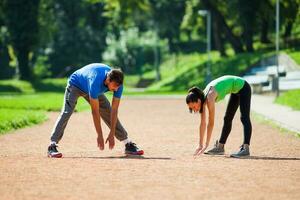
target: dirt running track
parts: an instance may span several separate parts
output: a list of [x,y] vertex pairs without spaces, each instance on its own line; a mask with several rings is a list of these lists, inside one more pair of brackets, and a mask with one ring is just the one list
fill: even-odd
[[[46,150],[51,129],[59,113],[50,113],[48,121],[40,125],[20,130],[0,137],[0,200],[19,199],[108,199],[185,199],[276,199],[300,199],[300,140],[294,136],[283,134],[271,127],[253,121],[253,138],[251,148],[252,157],[248,159],[234,159],[221,156],[202,156],[194,159],[192,155],[197,143],[198,137],[199,115],[192,115],[188,113],[183,99],[130,99],[122,100],[119,115],[131,138],[147,152],[143,158],[123,158],[123,145],[118,141],[115,148],[112,152],[107,148],[101,152],[96,148],[96,134],[93,127],[92,118],[89,112],[76,113],[72,116],[64,137],[60,144],[60,150],[65,154],[63,159],[50,159],[46,157]],[[227,154],[235,151],[242,141],[242,128],[237,115],[226,148]],[[216,125],[212,139],[217,139],[221,128],[225,104],[219,104],[217,108]],[[104,134],[107,135],[108,129],[103,124]]]

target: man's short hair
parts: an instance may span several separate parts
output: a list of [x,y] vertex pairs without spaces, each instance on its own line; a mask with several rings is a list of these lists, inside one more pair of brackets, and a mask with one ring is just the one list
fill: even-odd
[[116,84],[121,85],[123,84],[124,76],[123,72],[119,69],[111,69],[113,70],[109,71],[108,75],[109,79],[111,82],[115,82]]

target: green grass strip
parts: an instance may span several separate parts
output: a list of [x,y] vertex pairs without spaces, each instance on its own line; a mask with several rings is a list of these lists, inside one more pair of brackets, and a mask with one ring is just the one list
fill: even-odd
[[46,120],[48,118],[47,117],[44,111],[25,110],[5,109],[0,109],[0,135],[10,131],[13,130],[40,123]]
[[291,90],[281,94],[275,101],[275,103],[288,106],[295,110],[300,110],[300,100],[299,102],[300,96],[300,89],[296,89],[298,90]]

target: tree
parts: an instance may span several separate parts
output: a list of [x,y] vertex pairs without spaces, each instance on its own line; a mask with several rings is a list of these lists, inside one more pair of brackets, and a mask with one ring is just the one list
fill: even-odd
[[39,0],[33,0],[29,1],[25,0],[4,0],[4,6],[5,18],[9,33],[10,33],[10,41],[12,44],[15,53],[16,53],[20,75],[20,79],[25,80],[31,80],[32,76],[32,67],[30,63],[30,59],[29,55],[34,49],[38,43],[38,16]]
[[286,41],[289,37],[290,37],[292,32],[293,26],[295,22],[296,17],[299,11],[300,3],[300,1],[298,0],[285,0],[281,2],[281,7],[282,11],[281,12],[284,17],[284,29],[285,27],[284,33],[284,37]]
[[235,52],[235,53],[239,53],[244,52],[243,46],[239,36],[237,36],[233,33],[232,29],[227,23],[222,13],[217,6],[218,4],[212,1],[208,0],[202,0],[201,2],[205,9],[209,10],[211,12],[214,19],[218,25],[223,30],[225,35],[229,42],[232,46]]
[[79,1],[75,3],[68,0],[61,0],[55,2],[53,6],[55,18],[56,18],[55,25],[56,26],[53,38],[49,46],[52,52],[49,55],[49,62],[51,66],[52,74],[63,76],[67,75],[75,69],[92,62],[101,62],[101,56],[106,46],[105,38],[107,33],[106,26],[107,21],[104,16],[103,18],[104,4],[100,2]]
[[253,46],[253,37],[255,30],[257,20],[257,11],[259,7],[259,4],[261,0],[250,0],[252,1],[244,0],[237,0],[236,5],[235,7],[239,14],[239,18],[238,19],[243,29],[243,31],[242,35],[244,39],[246,47],[247,52],[252,52],[254,51]]
[[8,36],[7,27],[6,27],[4,22],[3,7],[3,2],[0,2],[0,79],[10,78],[11,74],[11,69],[9,66],[9,59],[10,61],[8,50]]

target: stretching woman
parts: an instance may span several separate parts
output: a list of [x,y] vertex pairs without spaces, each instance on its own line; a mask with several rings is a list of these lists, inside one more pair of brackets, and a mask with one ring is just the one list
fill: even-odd
[[[198,112],[201,114],[199,147],[195,150],[195,155],[200,155],[205,151],[209,144],[214,125],[215,111],[215,103],[225,98],[228,93],[230,96],[224,119],[224,123],[219,141],[217,139],[215,146],[210,150],[204,153],[211,155],[223,155],[225,151],[224,146],[232,128],[232,121],[238,107],[240,107],[241,117],[241,121],[243,125],[244,141],[238,152],[231,154],[231,157],[235,157],[238,158],[244,156],[249,156],[250,154],[249,148],[252,130],[252,127],[250,119],[251,90],[251,88],[249,84],[242,78],[235,76],[226,75],[214,80],[207,85],[203,91],[196,87],[189,88],[186,98],[186,102],[189,108],[190,112]],[[206,123],[206,116],[208,113],[208,123]],[[206,141],[204,144],[204,137],[206,131]]]

